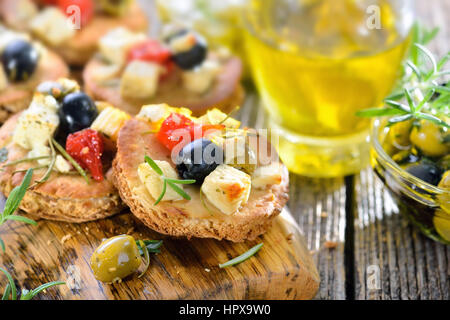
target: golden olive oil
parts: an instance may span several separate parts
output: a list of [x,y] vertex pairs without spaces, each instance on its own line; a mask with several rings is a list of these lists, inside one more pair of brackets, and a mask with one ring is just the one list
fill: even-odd
[[[383,99],[392,89],[399,75],[400,65],[409,43],[407,34],[402,34],[397,30],[396,17],[388,1],[379,1],[381,29],[370,29],[367,24],[370,18],[359,0],[315,0],[281,1],[270,0],[266,1],[250,1],[250,6],[246,13],[246,19],[249,26],[246,36],[247,55],[251,65],[254,78],[272,122],[292,135],[320,139],[319,144],[329,141],[331,145],[335,145],[334,139],[359,133],[368,129],[369,121],[355,115],[356,111],[380,105]],[[326,162],[333,162],[333,155],[302,146],[288,145],[284,133],[280,138],[280,154],[292,171],[312,175],[330,175],[326,171]],[[343,163],[333,169],[332,175],[346,174],[347,166]],[[283,8],[281,3],[289,3],[291,7]],[[351,162],[351,158],[343,162]],[[318,157],[321,152],[325,153]]]

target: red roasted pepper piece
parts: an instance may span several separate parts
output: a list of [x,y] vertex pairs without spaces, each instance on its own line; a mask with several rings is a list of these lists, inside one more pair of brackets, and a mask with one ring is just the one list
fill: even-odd
[[69,135],[66,142],[66,150],[70,156],[72,156],[77,163],[82,167],[90,172],[95,181],[103,181],[103,168],[101,159],[104,149],[104,145],[102,137],[99,132],[92,129],[85,129]]

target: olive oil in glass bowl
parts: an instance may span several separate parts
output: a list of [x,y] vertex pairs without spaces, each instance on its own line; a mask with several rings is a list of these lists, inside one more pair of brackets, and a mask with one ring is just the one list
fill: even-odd
[[255,81],[269,115],[270,127],[279,133],[279,155],[292,172],[314,177],[335,177],[357,172],[369,164],[369,133],[370,121],[355,115],[358,110],[380,106],[384,97],[390,93],[400,73],[400,66],[409,45],[409,35],[413,20],[412,1],[406,0],[294,0],[249,0],[244,13],[246,53]]

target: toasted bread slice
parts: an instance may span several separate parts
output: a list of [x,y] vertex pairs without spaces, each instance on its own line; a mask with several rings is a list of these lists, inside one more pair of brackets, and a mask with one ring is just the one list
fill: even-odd
[[26,109],[29,105],[32,99],[34,91],[41,82],[53,80],[66,77],[69,75],[69,69],[65,62],[56,54],[48,50],[47,49],[45,54],[39,61],[37,69],[29,79],[23,82],[9,83],[7,88],[0,92],[0,123],[4,122],[13,114]]
[[154,206],[155,201],[148,192],[138,177],[138,165],[143,162],[145,154],[156,160],[170,161],[170,152],[156,138],[151,132],[150,124],[146,121],[134,118],[128,121],[121,129],[118,140],[118,151],[113,164],[114,182],[123,200],[130,208],[132,213],[142,221],[150,228],[165,234],[176,236],[225,239],[237,242],[254,239],[266,231],[271,225],[272,221],[281,211],[288,199],[288,171],[283,165],[282,183],[263,190],[252,190],[248,201],[236,214],[226,215],[212,208],[208,208],[201,198],[198,186],[185,186],[185,191],[191,196],[192,200],[172,201],[163,201]]
[[[33,216],[46,219],[78,223],[105,218],[121,211],[124,207],[112,182],[112,168],[110,168],[102,182],[96,182],[92,180],[89,185],[81,176],[76,175],[62,174],[53,172],[48,181],[32,189],[27,191],[21,203],[20,208]],[[7,121],[0,129],[0,145],[8,150],[8,163],[26,157],[28,151],[10,141],[20,114],[16,114]],[[24,170],[38,166],[36,162],[29,162],[3,167],[0,173],[0,191],[8,196],[12,189],[21,183],[25,173],[21,172],[13,173],[18,170]],[[45,173],[45,169],[35,170],[32,181],[39,180]]]
[[122,97],[119,89],[120,83],[120,79],[115,79],[103,83],[99,83],[94,80],[96,71],[106,64],[99,58],[93,58],[87,65],[83,73],[83,77],[85,86],[85,91],[98,100],[104,100],[133,115],[137,114],[142,106],[148,104],[166,103],[174,107],[185,107],[192,110],[194,116],[204,114],[208,108],[215,107],[220,109],[225,112],[229,112],[238,105],[242,103],[244,96],[244,91],[240,83],[242,71],[242,64],[239,58],[231,58],[224,63],[223,70],[217,77],[212,87],[204,94],[196,94],[184,88],[179,74],[174,74],[160,83],[156,96],[150,99],[132,99]]
[[[122,16],[118,17],[97,14],[88,25],[77,31],[75,36],[62,44],[51,48],[56,52],[62,56],[68,64],[75,66],[82,66],[96,53],[98,40],[109,31],[118,27],[123,26],[133,31],[141,31],[146,32],[148,28],[148,18],[139,5],[135,3],[130,8],[128,12]],[[2,17],[7,25],[15,29],[23,31],[27,31],[24,23],[18,19],[18,7],[19,1],[15,0],[2,0],[0,3],[0,17]]]

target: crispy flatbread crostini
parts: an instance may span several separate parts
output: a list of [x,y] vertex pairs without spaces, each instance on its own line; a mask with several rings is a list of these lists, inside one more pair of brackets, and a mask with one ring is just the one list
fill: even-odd
[[40,85],[29,107],[24,111],[11,117],[0,129],[0,146],[7,157],[0,165],[0,189],[7,197],[15,186],[20,185],[26,170],[33,168],[34,172],[30,187],[21,203],[20,208],[31,215],[46,219],[78,223],[108,217],[123,210],[124,206],[112,181],[112,170],[111,166],[115,151],[115,141],[120,127],[129,116],[122,111],[101,103],[94,104],[79,88],[75,82],[66,79],[62,79],[57,82],[48,82]]
[[[148,27],[148,19],[144,12],[134,0],[102,1],[82,1],[85,7],[81,6],[81,25],[79,29],[72,28],[67,24],[68,20],[64,13],[67,9],[57,6],[49,6],[43,1],[21,0],[1,0],[0,5],[0,15],[9,26],[16,29],[30,32],[45,43],[64,58],[68,64],[75,66],[83,66],[96,51],[98,40],[109,31],[120,26],[125,26],[131,30],[140,31],[146,31]],[[63,1],[65,7],[70,7],[70,1]],[[72,16],[75,12],[69,11],[67,15]]]
[[[164,105],[144,106],[138,116],[126,122],[119,133],[117,146],[118,150],[113,165],[114,181],[124,202],[128,205],[132,213],[152,229],[162,233],[174,236],[226,239],[236,242],[254,239],[268,230],[273,220],[281,211],[288,199],[288,171],[273,152],[273,148],[266,143],[260,144],[270,151],[263,164],[259,156],[264,157],[263,147],[254,152],[253,146],[262,138],[256,135],[252,136],[248,130],[237,129],[238,122],[230,118],[223,124],[216,124],[227,116],[215,108],[202,118],[194,118],[184,109],[174,109]],[[195,139],[190,143],[174,146],[170,127],[181,123],[189,130],[201,130],[203,138]],[[224,159],[218,158],[210,164],[191,162],[191,156],[198,148],[206,150],[212,146],[217,156],[224,149]],[[232,152],[235,141],[238,149],[246,151],[244,157],[235,157]],[[182,150],[174,153],[185,160],[176,165],[173,160],[173,150]],[[205,130],[212,132],[206,135]]]
[[[1,58],[0,71],[0,123],[4,123],[11,115],[27,108],[31,101],[34,91],[39,83],[50,80],[56,80],[59,78],[68,76],[69,72],[68,68],[64,61],[57,55],[51,51],[45,48],[37,42],[30,39],[28,35],[12,31],[0,26],[0,54]],[[9,68],[12,64],[14,68]]]
[[208,108],[214,106],[226,112],[243,102],[244,91],[240,82],[242,71],[242,64],[239,58],[231,55],[225,50],[218,52],[208,52],[206,43],[200,35],[188,30],[179,30],[165,37],[163,41],[151,39],[141,33],[137,33],[121,28],[112,31],[100,40],[99,45],[100,52],[87,65],[83,74],[85,90],[97,99],[107,101],[119,108],[133,115],[138,113],[142,105],[150,104],[165,103],[175,107],[185,107],[191,109],[194,115],[204,114]]

